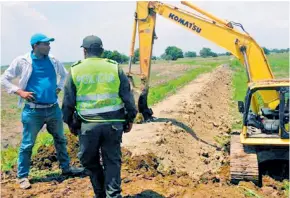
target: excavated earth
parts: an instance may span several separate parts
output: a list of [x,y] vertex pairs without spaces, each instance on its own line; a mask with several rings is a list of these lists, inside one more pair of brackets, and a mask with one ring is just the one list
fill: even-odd
[[[245,197],[249,196],[272,197],[286,197],[285,188],[282,184],[267,176],[263,177],[263,187],[259,188],[248,182],[241,182],[237,185],[231,185],[229,177],[229,159],[228,154],[229,146],[227,142],[221,140],[227,140],[231,131],[232,120],[230,111],[232,90],[231,89],[231,71],[228,66],[224,65],[217,68],[213,72],[201,75],[196,79],[165,100],[152,107],[157,119],[153,122],[144,124],[136,124],[130,133],[124,134],[122,146],[123,155],[122,160],[122,196],[127,197],[214,197]],[[58,164],[53,146],[49,147],[41,147],[38,153],[33,159],[34,171],[46,171],[48,174],[44,176],[31,178],[32,188],[27,190],[19,190],[15,181],[15,168],[9,172],[2,173],[1,189],[2,197],[54,197],[93,197],[93,191],[88,177],[64,177],[55,172],[58,168]],[[76,137],[68,134],[68,143],[69,153],[72,159],[72,164],[79,166],[80,164],[77,158],[78,146]],[[49,170],[54,173],[49,174]]]

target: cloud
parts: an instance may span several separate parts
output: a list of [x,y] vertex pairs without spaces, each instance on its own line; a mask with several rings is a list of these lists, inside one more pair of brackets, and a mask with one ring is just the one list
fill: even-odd
[[28,3],[22,2],[2,2],[1,25],[1,44],[2,52],[1,50],[2,61],[6,64],[12,61],[12,59],[21,54],[22,54],[31,49],[29,42],[31,35],[37,32],[42,32],[48,34],[53,31],[52,26],[49,21],[47,17],[43,14],[39,12]]
[[[192,3],[203,10],[221,19],[241,23],[243,26],[261,46],[265,46],[271,48],[285,48],[289,47],[289,2],[264,2],[266,1],[258,2],[232,2],[230,1],[224,2],[202,1],[192,2]],[[165,25],[166,29],[164,30],[160,28],[162,25],[158,22],[159,25],[159,38],[166,37],[167,42],[173,43],[179,46],[183,49],[189,49],[200,50],[202,46],[206,46],[218,51],[224,51],[214,43],[197,36],[172,23],[170,24],[162,20],[161,22]],[[194,10],[177,2],[169,2],[167,3],[188,11],[192,13],[196,13]],[[168,26],[175,28],[168,32]],[[161,16],[158,16],[158,20],[160,20]],[[242,30],[238,28],[239,31]]]
[[44,15],[39,12],[34,8],[29,6],[29,4],[24,2],[3,2],[2,5],[4,10],[10,12],[10,16],[9,14],[7,16],[6,14],[2,16],[6,20],[5,16],[6,17],[9,16],[9,17],[13,17],[14,19],[20,16],[29,18],[33,20],[46,21],[48,20]]
[[[83,55],[82,51],[79,47],[84,37],[91,34],[97,34],[103,41],[105,48],[111,50],[117,50],[128,55],[129,53],[136,2],[106,2],[102,1],[90,2],[72,2],[11,2],[3,3],[2,10],[1,42],[3,62],[8,63],[15,57],[30,49],[29,42],[30,36],[36,32],[42,32],[56,39],[52,44],[52,53],[62,61],[75,61],[81,59]],[[230,2],[198,1],[193,3],[202,9],[222,19],[242,23],[244,27],[261,46],[265,46],[269,48],[285,48],[289,47],[289,2],[244,2]],[[210,47],[213,51],[220,52],[225,51],[213,42],[207,40],[175,24],[157,14],[156,31],[158,38],[154,43],[153,53],[158,56],[162,54],[167,46],[172,45],[176,45],[185,51],[190,50],[198,51],[203,47]],[[179,2],[164,2],[189,11],[194,12],[191,8],[186,7]],[[138,46],[138,40],[136,40],[136,49]]]

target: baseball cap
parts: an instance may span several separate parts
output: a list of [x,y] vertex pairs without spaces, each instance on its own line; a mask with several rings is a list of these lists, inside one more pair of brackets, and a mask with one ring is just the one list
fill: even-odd
[[30,42],[31,45],[33,45],[39,42],[50,42],[56,40],[53,38],[49,38],[45,35],[40,33],[35,33],[37,34],[32,35]]
[[102,48],[103,46],[101,39],[99,37],[92,35],[88,36],[83,39],[83,45],[82,43],[81,47],[86,48]]

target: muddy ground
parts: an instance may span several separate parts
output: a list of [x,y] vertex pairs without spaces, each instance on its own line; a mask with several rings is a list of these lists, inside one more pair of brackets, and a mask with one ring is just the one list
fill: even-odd
[[[220,138],[227,139],[231,130],[231,118],[230,107],[232,91],[231,86],[231,70],[226,66],[222,66],[208,74],[203,74],[173,95],[153,107],[154,115],[158,118],[155,122],[134,126],[133,130],[123,136],[122,193],[124,197],[220,197],[286,197],[285,188],[282,182],[278,182],[267,176],[263,176],[263,187],[259,188],[249,182],[242,182],[238,185],[231,185],[229,177],[229,161],[228,144],[223,145]],[[88,177],[82,177],[69,178],[63,177],[56,173],[39,178],[32,178],[32,188],[28,190],[19,190],[15,182],[15,167],[13,171],[1,174],[2,178],[1,189],[2,197],[93,197],[93,191]],[[33,158],[33,166],[38,170],[46,170],[53,171],[57,170],[58,165],[53,147],[40,147],[38,155]],[[69,151],[73,164],[80,165],[76,156],[78,151],[77,138],[69,134]]]

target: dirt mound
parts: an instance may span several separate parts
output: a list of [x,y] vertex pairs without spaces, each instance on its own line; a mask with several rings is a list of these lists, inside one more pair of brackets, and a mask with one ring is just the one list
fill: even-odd
[[129,149],[135,155],[139,155],[146,154],[151,152],[155,154],[161,159],[160,168],[168,172],[176,170],[186,172],[193,178],[198,178],[201,174],[210,170],[216,170],[226,161],[226,157],[221,150],[221,147],[215,142],[214,137],[229,133],[231,124],[229,105],[231,96],[231,72],[226,66],[222,66],[210,74],[205,74],[193,82],[181,89],[175,94],[152,108],[158,119],[154,122],[140,125],[134,125],[133,131],[124,135],[123,146]]
[[[251,183],[247,182],[242,182],[237,186],[231,185],[229,182],[229,166],[222,166],[220,170],[215,173],[210,171],[203,174],[199,180],[194,180],[185,173],[180,173],[176,172],[166,173],[158,170],[160,159],[151,153],[146,155],[138,156],[132,156],[132,153],[128,150],[123,148],[122,182],[123,196],[127,198],[134,198],[139,197],[143,198],[154,197],[221,197],[233,198],[231,197],[241,198],[254,196],[267,197],[286,197],[285,191],[285,187],[280,183],[267,177],[263,178],[265,185],[261,190]],[[64,180],[59,180],[56,178],[52,179],[54,180],[33,182],[31,189],[25,190],[20,190],[14,182],[8,182],[1,185],[1,197],[5,198],[12,197],[21,197],[25,198],[32,197],[51,198],[70,197],[74,198],[83,197],[93,197],[93,191],[88,177],[84,178],[77,178],[68,178]]]
[[[152,153],[138,156],[132,156],[132,153],[128,150],[122,147],[122,179],[123,185],[130,186],[123,194],[128,197],[132,194],[139,194],[140,189],[140,185],[135,185],[136,182],[144,181],[145,182],[152,181],[157,185],[161,185],[160,193],[170,195],[180,195],[180,189],[184,190],[188,187],[194,187],[192,180],[186,173],[178,172],[174,171],[170,172],[165,172],[160,169],[160,159]],[[38,197],[92,197],[93,193],[90,182],[88,178],[78,178],[64,177],[58,174],[48,174],[40,179],[32,178],[31,180],[33,189],[23,190],[19,189],[15,182],[16,173],[15,170],[8,173],[10,180],[6,180],[1,184],[2,188],[2,197],[9,197],[13,196],[20,197],[29,197],[33,196]],[[40,147],[37,155],[33,158],[32,162],[35,169],[52,171],[57,169],[58,162],[57,161],[53,145],[46,147]],[[68,135],[68,148],[73,148],[72,150],[68,150],[73,161],[77,161],[74,156],[75,152],[71,152],[78,149],[76,138],[72,135]],[[147,197],[156,194],[152,187],[152,191],[142,192],[139,196]],[[171,188],[175,186],[174,190]],[[172,189],[169,191],[166,189]]]
[[[38,153],[32,159],[32,167],[34,167],[39,170],[50,170],[55,169],[57,168],[59,164],[57,158],[57,157],[54,146],[52,145],[50,146],[42,146],[38,149]],[[67,134],[67,140],[68,142],[67,147],[69,155],[71,159],[71,165],[78,166],[80,166],[80,162],[77,156],[79,146],[77,137],[71,134]]]

